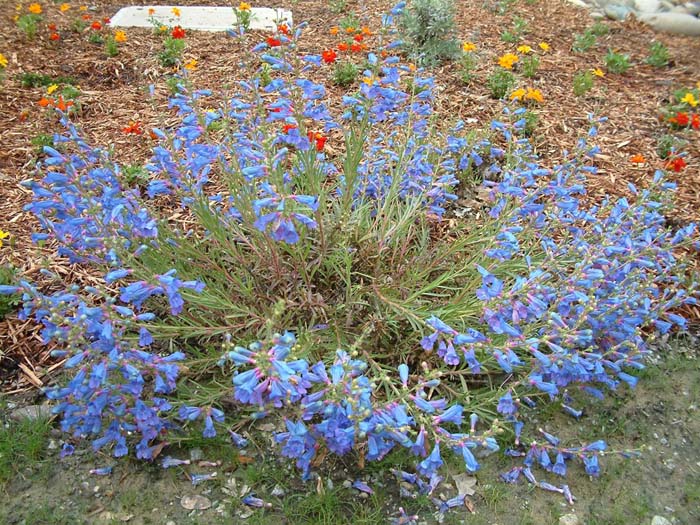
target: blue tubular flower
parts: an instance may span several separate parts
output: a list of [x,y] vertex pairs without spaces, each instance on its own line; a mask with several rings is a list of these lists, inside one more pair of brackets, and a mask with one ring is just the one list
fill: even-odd
[[563,477],[566,475],[567,468],[565,462],[563,454],[558,451],[555,462],[551,469],[554,473]]
[[465,467],[468,472],[476,472],[480,467],[480,466],[470,449],[470,446],[474,446],[470,443],[468,443],[461,446],[460,450],[465,463]]
[[275,441],[278,443],[284,443],[282,450],[282,455],[296,460],[297,467],[301,469],[303,479],[308,479],[310,470],[310,465],[311,461],[315,455],[316,447],[316,441],[302,422],[295,423],[289,420],[285,420],[287,431],[275,435]]
[[513,402],[512,396],[510,390],[499,399],[497,407],[497,411],[502,414],[508,416],[514,416],[518,412],[518,408],[517,404]]
[[596,477],[599,476],[600,472],[597,453],[590,455],[584,455],[582,459],[583,459],[585,470],[588,475]]
[[452,423],[458,426],[462,425],[463,417],[463,405],[456,404],[451,406],[437,416],[433,417],[433,421],[436,426],[438,426],[443,423]]
[[495,277],[495,276],[479,265],[476,267],[482,276],[482,287],[478,288],[476,292],[476,296],[483,301],[487,301],[493,298],[500,296],[503,290],[503,282]]
[[417,467],[418,472],[425,476],[429,476],[436,472],[442,465],[443,463],[442,459],[440,455],[440,447],[438,442],[436,442],[432,451],[429,456],[418,464]]

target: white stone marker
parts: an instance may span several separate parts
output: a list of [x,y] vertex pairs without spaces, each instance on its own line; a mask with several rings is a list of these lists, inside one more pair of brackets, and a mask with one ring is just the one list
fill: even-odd
[[[237,22],[232,7],[184,6],[131,6],[120,9],[110,20],[110,25],[114,27],[154,27],[154,25],[180,26],[185,29],[205,31],[225,31],[236,28]],[[262,8],[254,7],[250,9],[251,15],[250,30],[275,31],[277,23],[292,26],[292,12],[284,9]],[[179,17],[172,12],[175,7],[181,12]],[[148,13],[152,8],[153,14]]]

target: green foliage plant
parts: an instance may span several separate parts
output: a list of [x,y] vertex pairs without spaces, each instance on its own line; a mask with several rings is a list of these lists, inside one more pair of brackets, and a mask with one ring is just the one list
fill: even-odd
[[413,0],[405,9],[400,20],[400,25],[404,42],[404,47],[412,59],[422,66],[433,66],[447,60],[451,60],[457,57],[460,51],[460,43],[456,37],[456,29],[454,15],[454,3],[450,0]]

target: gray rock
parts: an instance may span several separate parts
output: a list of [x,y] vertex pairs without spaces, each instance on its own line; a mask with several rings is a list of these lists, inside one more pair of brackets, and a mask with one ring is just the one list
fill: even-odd
[[657,515],[652,518],[651,525],[672,525],[672,523],[666,518],[662,516]]
[[589,6],[582,0],[566,0],[570,3],[578,7],[584,8],[588,8]]
[[560,517],[558,523],[560,525],[581,525],[581,523],[577,515],[575,514],[567,514]]
[[693,15],[696,16],[700,15],[700,1],[696,1],[698,2],[688,2],[684,4],[683,3],[683,7],[687,10],[688,13]]
[[634,5],[635,9],[640,12],[650,13],[654,13],[660,10],[661,5],[659,0],[635,0]]
[[32,420],[32,421],[40,419],[47,419],[51,417],[51,407],[47,405],[31,405],[24,407],[18,408],[12,411],[10,417],[17,421],[25,419]]
[[203,457],[203,453],[202,449],[198,448],[194,448],[190,450],[190,460],[194,462],[194,461],[198,461],[202,459]]
[[640,15],[639,19],[658,31],[691,36],[700,36],[700,19],[688,14],[668,12],[669,13],[660,13]]
[[626,19],[632,12],[631,8],[623,5],[617,4],[610,4],[605,6],[604,11],[607,17],[613,20],[622,21]]

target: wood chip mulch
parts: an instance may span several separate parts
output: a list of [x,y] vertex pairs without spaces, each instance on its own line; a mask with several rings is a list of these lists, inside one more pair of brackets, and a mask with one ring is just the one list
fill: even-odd
[[[504,16],[496,14],[495,0],[455,2],[460,39],[477,43],[479,60],[475,81],[468,85],[460,81],[456,63],[445,64],[433,72],[440,85],[437,104],[441,114],[473,119],[481,126],[500,115],[502,104],[490,98],[486,80],[501,53],[513,52],[517,44],[504,43],[500,37],[518,15],[528,23],[522,42],[536,48],[539,42],[548,42],[552,50],[542,55],[538,77],[521,83],[541,90],[546,100],[535,109],[539,117],[535,141],[539,153],[547,163],[556,163],[586,128],[588,113],[609,117],[596,140],[603,150],[597,161],[601,172],[588,184],[591,197],[626,194],[628,181],[643,188],[664,162],[656,153],[657,141],[670,130],[659,121],[659,113],[675,89],[696,86],[700,81],[700,38],[658,34],[637,21],[606,22],[611,29],[592,50],[577,55],[570,50],[575,36],[594,24],[588,14],[562,0],[517,1]],[[59,12],[59,3],[46,2],[37,38],[30,43],[14,24],[14,3],[0,13],[0,51],[9,61],[0,93],[0,228],[13,236],[0,250],[0,265],[11,263],[29,280],[36,280],[49,292],[55,285],[40,274],[39,269],[48,265],[66,280],[84,282],[92,278],[87,270],[57,258],[51,246],[39,247],[30,242],[30,233],[38,228],[35,219],[22,208],[31,200],[31,192],[19,183],[33,177],[38,148],[30,142],[34,137],[59,131],[54,116],[36,104],[46,93],[46,87],[23,88],[17,77],[25,72],[74,78],[81,91],[81,109],[76,119],[90,143],[112,148],[121,165],[144,163],[152,144],[146,135],[127,135],[120,131],[132,121],[142,121],[144,128],[163,125],[173,114],[167,107],[166,70],[156,60],[162,41],[149,29],[127,29],[128,40],[115,58],[107,58],[101,45],[89,44],[87,35],[70,31],[71,22],[87,13],[93,21],[111,17],[122,5],[109,1],[95,1],[83,12],[75,1],[67,12]],[[49,349],[41,344],[40,329],[31,321],[20,321],[13,314],[0,321],[0,391],[17,392],[46,385],[61,363],[49,357]],[[217,90],[233,83],[239,74],[238,64],[249,56],[246,50],[225,34],[188,32],[185,60],[196,59],[198,68],[190,74],[195,86]],[[332,13],[326,0],[269,0],[263,6],[292,9],[294,20],[310,22],[299,52],[317,54],[338,44],[328,30],[345,15]],[[687,140],[687,168],[669,176],[679,187],[671,219],[680,224],[700,220],[700,132],[677,133]],[[629,54],[634,65],[625,75],[610,74],[596,80],[594,89],[582,98],[572,94],[573,76],[578,72],[604,66],[603,57],[608,49]],[[356,12],[362,24],[379,30],[380,16],[392,3],[347,0],[345,13]],[[644,63],[651,41],[664,42],[673,60],[669,67],[657,69]],[[212,0],[181,0],[178,5],[226,5]],[[57,24],[60,41],[50,41],[46,23]],[[642,154],[648,162],[639,166],[631,163],[630,156]],[[172,5],[172,1],[136,2],[127,4]],[[149,84],[156,84],[155,101],[147,96]],[[330,99],[339,99],[342,89],[330,88]],[[687,312],[700,320],[700,309]]]

